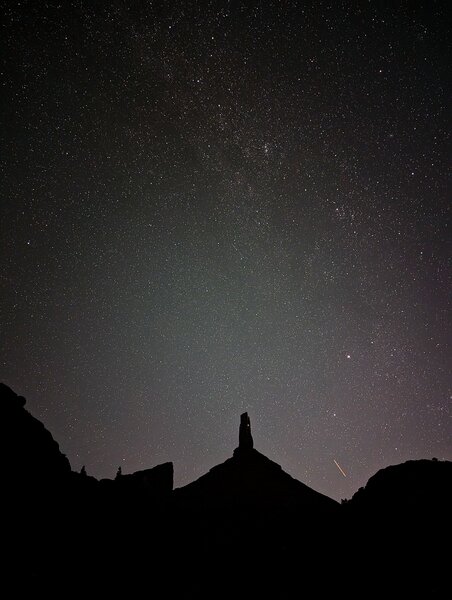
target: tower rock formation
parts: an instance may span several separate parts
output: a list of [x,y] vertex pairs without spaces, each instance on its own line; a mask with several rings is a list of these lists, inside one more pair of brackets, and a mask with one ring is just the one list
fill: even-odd
[[253,440],[252,436],[251,431],[250,419],[247,412],[246,412],[241,415],[239,434],[239,444],[238,451],[245,451],[253,449]]

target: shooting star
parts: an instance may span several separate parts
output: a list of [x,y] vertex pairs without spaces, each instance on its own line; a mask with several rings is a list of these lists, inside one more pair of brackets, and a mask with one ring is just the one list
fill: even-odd
[[341,467],[335,459],[333,459],[333,460],[335,464],[338,468],[341,473],[344,477],[347,477],[345,473]]
[[236,251],[239,255],[241,260],[245,260],[245,257],[244,256],[233,242],[232,245],[232,246]]

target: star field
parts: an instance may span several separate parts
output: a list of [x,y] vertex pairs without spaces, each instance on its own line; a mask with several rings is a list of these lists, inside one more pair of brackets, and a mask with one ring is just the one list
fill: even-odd
[[169,460],[174,461],[176,486],[188,483],[230,455],[237,444],[239,413],[249,411],[255,446],[305,484],[336,499],[350,497],[378,468],[416,458],[452,459],[450,360],[450,209],[448,183],[448,8],[445,2],[406,4],[299,2],[81,2],[8,2],[3,8],[1,168],[1,380],[26,397],[29,410],[52,432],[74,467],[100,477],[142,469]]

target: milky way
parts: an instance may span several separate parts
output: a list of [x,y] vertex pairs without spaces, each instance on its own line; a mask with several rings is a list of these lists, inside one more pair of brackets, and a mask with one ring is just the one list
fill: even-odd
[[146,468],[168,460],[174,461],[176,486],[187,483],[230,455],[238,442],[239,413],[250,413],[255,447],[305,483],[337,499],[349,497],[379,468],[413,458],[452,458],[450,408],[450,218],[447,183],[448,132],[447,103],[448,75],[447,2],[392,3],[254,2],[81,2],[7,3],[2,21],[2,64],[1,379],[26,398],[29,410],[49,428],[74,467],[100,477]]

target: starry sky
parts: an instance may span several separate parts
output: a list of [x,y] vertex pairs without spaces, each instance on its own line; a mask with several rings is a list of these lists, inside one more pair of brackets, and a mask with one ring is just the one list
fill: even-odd
[[447,167],[450,154],[447,105],[450,86],[447,2],[335,2],[249,1],[172,2],[144,0],[37,2],[2,2],[1,250],[0,379],[27,398],[27,407],[52,433],[74,468],[99,477],[113,477],[121,464],[123,474],[173,460],[176,486],[185,485],[230,456],[238,444],[239,413],[249,411],[255,447],[303,482],[335,499],[348,498],[380,468],[410,459],[429,458],[452,459],[450,350],[450,220]]

